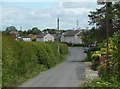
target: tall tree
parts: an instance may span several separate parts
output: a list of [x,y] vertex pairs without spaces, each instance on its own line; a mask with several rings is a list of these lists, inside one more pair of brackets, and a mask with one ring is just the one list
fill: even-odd
[[49,28],[45,29],[42,31],[47,32],[51,34],[56,34],[57,32],[58,31],[54,29],[50,29]]
[[118,30],[120,29],[120,2],[116,2],[114,5],[115,20],[113,22],[114,28]]
[[95,43],[97,39],[96,32],[97,31],[94,27],[89,30],[84,30],[82,33],[82,37],[81,38],[84,44],[90,44]]
[[[103,6],[99,9],[95,9],[97,10],[92,12],[91,10],[90,15],[88,15],[90,19],[89,24],[96,24],[99,30],[98,31],[99,38],[100,37],[103,39],[107,38],[106,37],[106,26],[108,22],[109,32],[109,36],[113,36],[111,35],[116,31],[114,26],[113,23],[115,21],[116,21],[115,15],[116,17],[115,9],[117,8],[115,8],[113,3],[111,2],[105,2],[107,3],[103,2],[99,2],[98,4]],[[108,11],[108,15],[107,13]],[[106,8],[107,7],[109,8]]]
[[28,31],[32,34],[37,35],[41,33],[41,32],[37,27],[33,27],[31,31]]
[[11,31],[17,31],[16,27],[14,26],[9,26],[11,27],[7,27],[5,31],[3,31],[3,35],[9,35]]

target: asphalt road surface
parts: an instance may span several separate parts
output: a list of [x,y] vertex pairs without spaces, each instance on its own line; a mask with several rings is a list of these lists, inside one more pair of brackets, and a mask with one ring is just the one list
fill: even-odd
[[70,52],[70,56],[68,56],[67,60],[65,62],[61,63],[55,67],[47,71],[40,73],[40,75],[36,76],[37,77],[31,79],[27,81],[19,87],[79,87],[80,83],[83,82],[84,78],[85,80],[85,64],[81,62],[86,56],[85,52],[84,54],[83,52],[83,48],[79,48],[77,47],[75,48],[69,48]]

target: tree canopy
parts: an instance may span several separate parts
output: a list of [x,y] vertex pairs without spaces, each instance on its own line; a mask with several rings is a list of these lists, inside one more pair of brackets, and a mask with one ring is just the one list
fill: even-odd
[[16,27],[14,26],[9,26],[11,27],[7,27],[5,31],[2,32],[4,36],[5,35],[9,35],[11,31],[17,31]]
[[90,31],[85,31],[87,32],[82,35],[85,35],[83,38],[86,36],[88,37],[90,43],[90,39],[92,36],[92,39],[98,39],[95,41],[101,41],[105,39],[106,39],[107,35],[106,37],[107,28],[106,28],[108,25],[108,34],[110,38],[113,34],[115,32],[118,30],[120,30],[120,2],[98,2],[98,5],[102,5],[102,7],[98,9],[97,7],[96,11],[91,11],[89,15],[88,14],[89,20],[90,21],[88,21],[90,25],[96,25],[96,29],[95,27],[94,32],[92,29],[94,28],[91,29],[91,32],[92,30],[94,34],[94,35],[90,33]]

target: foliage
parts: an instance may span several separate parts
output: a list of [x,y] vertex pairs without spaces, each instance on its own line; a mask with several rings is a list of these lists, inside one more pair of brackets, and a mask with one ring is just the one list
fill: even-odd
[[[117,60],[117,55],[120,55],[119,53],[120,51],[119,52],[119,47],[116,45],[119,45],[119,41],[118,43],[119,39],[116,38],[119,38],[119,33],[120,35],[119,31],[115,33],[112,38],[109,38],[108,50],[108,54],[109,58],[108,66],[102,66],[107,64],[106,63],[99,66],[99,73],[100,77],[102,77],[104,79],[108,79],[109,81],[109,78],[113,75],[118,75],[116,74],[120,72],[116,70],[120,69],[118,68],[119,66],[119,60],[118,62],[119,58]],[[103,48],[107,45],[106,44],[104,41],[102,44],[103,49],[102,47],[101,49],[101,53],[107,54],[106,53],[106,48]],[[110,68],[108,69],[110,70],[106,70],[106,67]],[[106,75],[108,76],[106,77],[105,78]],[[108,75],[109,74],[109,77]]]
[[[120,8],[120,2],[114,2],[116,3],[112,2],[107,2],[105,3],[98,3],[98,5],[101,5],[101,8],[95,10],[97,11],[91,11],[89,15],[87,16],[90,18],[89,23],[91,25],[95,24],[96,26],[95,33],[96,33],[91,40],[94,38],[98,43],[101,42],[106,39],[106,33],[107,32],[106,29],[107,31],[106,27],[108,22],[108,27],[109,31],[108,32],[110,38],[113,34],[115,32],[119,30],[120,30],[120,11],[119,6]],[[88,36],[91,34],[86,35]],[[87,38],[84,39],[88,40]],[[106,13],[107,11],[108,13],[108,14]],[[109,8],[106,8],[107,7]]]
[[20,36],[24,36],[28,35],[28,32],[26,31],[20,31],[22,30],[18,31],[20,35]]
[[64,60],[63,56],[68,54],[68,49],[66,45],[62,44],[59,45],[61,45],[60,47],[61,53],[58,53],[57,47],[57,43],[51,43],[53,42],[48,43],[40,42],[30,42],[16,41],[9,37],[4,36],[3,39],[2,59],[2,67],[3,71],[2,75],[3,75],[2,83],[3,87],[7,87],[16,86],[20,84],[30,78],[36,75],[41,71],[43,71],[55,66],[57,64],[63,61],[65,61]]
[[120,86],[120,82],[116,81],[116,78],[115,77],[111,77],[111,82],[109,81],[105,81],[99,78],[100,79],[96,79],[92,81],[85,81],[84,84],[81,85],[81,87],[97,87],[95,88],[101,87],[101,89],[105,87],[119,87]]
[[[109,60],[107,65],[106,62],[100,65],[99,65],[98,70],[100,78],[105,81],[111,81],[111,77],[116,78],[118,82],[120,79],[119,80],[120,76],[120,57],[119,59],[120,51],[120,31],[119,31],[115,33],[114,33],[113,37],[109,38],[108,50],[108,54]],[[97,59],[98,61],[100,56],[101,58],[101,54],[106,54],[106,41],[102,41],[104,42],[102,43],[97,47],[101,47],[100,50],[101,51],[95,51],[90,53],[92,54],[89,54],[89,57],[92,58],[93,65],[91,66],[94,66],[93,68],[95,68],[95,65],[96,63],[98,66],[97,61]]]
[[56,34],[57,32],[57,30],[55,29],[47,29],[49,28],[45,29],[42,31],[47,32],[51,34]]
[[104,35],[106,34],[106,21],[108,23],[109,31],[109,36],[113,36],[111,35],[118,29],[120,24],[119,19],[120,14],[119,16],[120,8],[119,10],[120,4],[120,2],[112,3],[114,2],[108,2],[104,3],[97,3],[103,6],[102,7],[98,9],[95,10],[97,11],[92,11],[91,10],[90,15],[88,15],[90,19],[89,23],[92,24],[96,24],[98,27],[100,31],[100,33],[103,32],[105,32],[100,36],[105,37]]
[[67,45],[64,44],[60,44],[60,53],[62,54],[66,54],[67,52],[67,55],[69,51],[68,50]]
[[16,27],[14,26],[9,26],[11,27],[7,27],[5,31],[2,32],[3,35],[9,35],[11,31],[17,31]]
[[81,38],[83,43],[86,44],[92,44],[96,42],[97,40],[97,35],[96,34],[97,30],[93,27],[92,29],[88,30],[82,32],[82,37]]
[[37,27],[33,27],[32,30],[30,29],[26,31],[20,31],[22,30],[18,31],[21,36],[25,36],[29,34],[32,34],[37,35],[41,33],[41,29],[40,31]]
[[37,35],[41,33],[41,32],[37,27],[33,27],[32,30],[28,30],[27,33],[28,34],[32,34]]
[[100,48],[96,46],[97,47],[92,47],[88,50],[87,54],[87,58],[91,61],[92,61],[92,55],[95,51],[99,51],[100,49]]
[[94,53],[90,56],[92,57],[92,62],[91,69],[96,70],[97,70],[99,63],[99,58],[101,57],[100,52],[101,51],[97,51],[93,52]]
[[119,83],[120,81],[120,56],[119,58],[120,54],[120,31],[119,31],[115,33],[112,40],[114,41],[112,42],[115,47],[117,48],[116,52],[113,52],[112,56],[113,54],[113,59],[115,60],[114,63],[115,64],[117,65],[117,69],[116,67],[118,78],[117,76]]

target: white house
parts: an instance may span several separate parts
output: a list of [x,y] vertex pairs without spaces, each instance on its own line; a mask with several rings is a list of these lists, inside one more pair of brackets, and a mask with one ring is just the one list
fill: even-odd
[[31,41],[31,38],[28,36],[24,36],[20,38],[24,41]]
[[44,41],[42,42],[52,41],[53,43],[54,39],[54,36],[50,35],[52,34],[46,33],[42,33],[38,35],[36,39],[36,41]]
[[68,31],[62,34],[61,38],[61,42],[71,43],[78,44],[82,44],[81,36],[81,32],[83,32],[79,30],[76,30],[72,31]]

